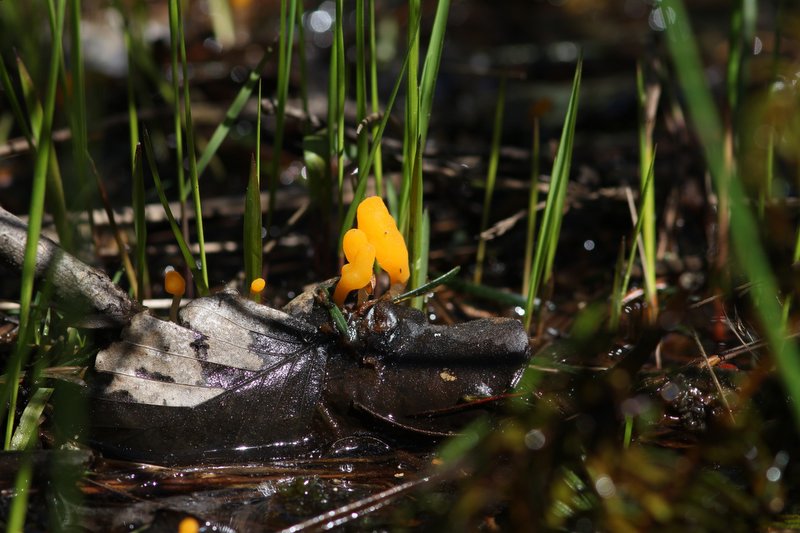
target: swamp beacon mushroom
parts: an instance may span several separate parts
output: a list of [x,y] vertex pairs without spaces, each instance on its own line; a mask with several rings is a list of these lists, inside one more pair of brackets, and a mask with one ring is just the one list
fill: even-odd
[[357,208],[357,220],[358,228],[349,230],[345,235],[343,241],[343,250],[349,263],[342,267],[342,274],[334,294],[334,301],[341,307],[349,292],[366,287],[371,281],[373,265],[375,260],[389,276],[392,288],[404,287],[409,277],[408,251],[403,237],[381,198],[376,195],[364,199]]

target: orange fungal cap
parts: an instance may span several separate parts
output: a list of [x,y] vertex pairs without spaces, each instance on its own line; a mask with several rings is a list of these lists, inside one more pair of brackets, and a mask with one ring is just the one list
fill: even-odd
[[376,195],[365,199],[360,203],[357,212],[358,229],[362,230],[366,235],[367,239],[375,248],[376,258],[382,269],[387,272],[393,285],[398,283],[405,284],[410,276],[407,246],[401,233],[381,198]]
[[185,292],[185,281],[181,274],[174,270],[170,270],[165,275],[164,287],[166,292],[174,296],[182,296]]
[[265,289],[266,283],[264,279],[259,277],[255,279],[251,282],[250,288],[250,292],[256,294],[260,293]]
[[178,533],[198,533],[200,526],[198,520],[192,517],[184,517],[179,523],[178,529]]

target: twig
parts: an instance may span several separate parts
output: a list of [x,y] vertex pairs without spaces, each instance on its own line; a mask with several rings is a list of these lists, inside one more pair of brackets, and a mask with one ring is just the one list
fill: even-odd
[[704,358],[707,367],[711,375],[713,381],[718,391],[721,400],[728,412],[732,422],[735,423],[735,418],[719,381],[710,363],[707,355],[695,330],[692,331],[695,342]]
[[373,495],[343,506],[294,525],[281,531],[281,533],[295,533],[303,531],[313,531],[330,529],[341,526],[353,520],[375,511],[393,502],[396,497],[429,483],[433,478],[428,476],[399,485]]
[[[38,243],[35,275],[38,280],[50,279],[55,297],[62,302],[73,305],[77,302],[83,303],[112,323],[124,324],[141,308],[122,289],[110,280],[106,274],[87,265],[62,249],[56,243],[42,236]],[[0,261],[21,273],[26,239],[26,225],[10,212],[0,207]]]

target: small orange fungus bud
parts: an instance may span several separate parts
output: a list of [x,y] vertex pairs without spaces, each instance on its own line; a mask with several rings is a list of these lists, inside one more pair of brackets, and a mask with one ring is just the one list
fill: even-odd
[[165,275],[165,280],[164,285],[165,291],[173,296],[172,303],[170,309],[170,320],[177,323],[177,314],[181,299],[181,298],[185,292],[185,281],[181,274],[174,270],[169,270]]
[[259,277],[255,279],[251,282],[250,289],[251,294],[256,294],[260,293],[265,289],[266,283],[264,279]]
[[185,292],[185,281],[181,274],[174,270],[170,270],[165,275],[165,280],[164,287],[166,292],[174,296],[182,296]]
[[361,248],[356,255],[353,261],[343,266],[340,280],[337,285],[335,290],[333,299],[339,306],[343,305],[345,299],[351,291],[360,289],[366,286],[370,283],[373,272],[372,270],[375,259],[375,247],[367,242]]
[[198,520],[192,517],[184,517],[179,523],[178,529],[178,533],[198,533],[200,526]]
[[376,258],[381,267],[388,273],[392,284],[406,284],[410,274],[408,259],[408,251],[402,235],[399,231],[394,220],[388,211],[382,199],[376,195],[365,199],[361,202],[357,210],[358,229],[364,232],[368,240],[375,248]]

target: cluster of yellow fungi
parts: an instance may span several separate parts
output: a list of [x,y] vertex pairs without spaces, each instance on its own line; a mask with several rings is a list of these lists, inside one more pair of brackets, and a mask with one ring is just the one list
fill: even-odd
[[[348,262],[342,267],[340,280],[336,287],[333,299],[341,307],[349,293],[356,290],[368,289],[372,284],[375,261],[388,275],[393,289],[400,289],[405,286],[410,274],[406,242],[380,196],[373,196],[362,200],[357,209],[357,227],[345,233],[343,240],[343,251]],[[165,274],[165,291],[174,297],[170,311],[170,319],[177,322],[177,313],[181,298],[185,292],[185,281],[177,271],[170,269]],[[264,278],[257,278],[250,284],[250,298],[258,300],[265,287]]]
[[405,285],[409,277],[408,251],[403,237],[381,198],[377,196],[365,198],[359,205],[357,211],[357,229],[352,229],[345,233],[343,241],[343,250],[348,263],[342,267],[340,280],[336,287],[333,298],[336,303],[341,306],[350,292],[365,288],[371,284],[375,260],[389,276],[392,287]]

